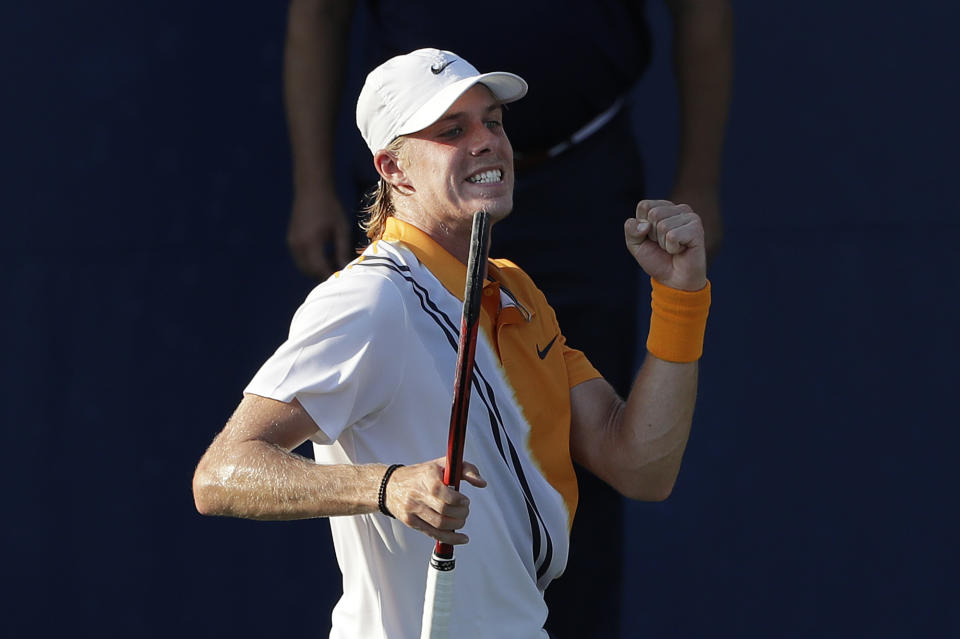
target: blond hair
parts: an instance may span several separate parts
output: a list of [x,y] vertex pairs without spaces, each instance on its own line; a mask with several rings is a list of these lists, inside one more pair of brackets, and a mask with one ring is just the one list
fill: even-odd
[[[392,198],[392,186],[381,177],[378,182],[365,196],[367,203],[361,208],[362,220],[361,227],[371,242],[380,239],[384,232],[387,218],[396,214]],[[384,149],[399,156],[403,143],[404,137],[397,137]]]

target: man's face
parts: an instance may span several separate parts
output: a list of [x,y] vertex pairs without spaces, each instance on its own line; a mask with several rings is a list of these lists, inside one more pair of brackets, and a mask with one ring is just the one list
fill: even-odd
[[513,152],[502,126],[502,108],[488,88],[478,84],[462,95],[438,121],[420,132],[407,135],[399,162],[413,191],[412,201],[422,214],[452,230],[470,224],[473,212],[485,208],[495,222],[509,215],[513,205]]

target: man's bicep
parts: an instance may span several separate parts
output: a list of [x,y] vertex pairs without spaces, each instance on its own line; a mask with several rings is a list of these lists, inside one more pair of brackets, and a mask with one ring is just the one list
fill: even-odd
[[576,462],[605,481],[610,482],[609,465],[603,462],[613,454],[616,444],[614,437],[616,423],[622,412],[623,402],[611,385],[604,378],[594,378],[576,385],[570,390],[571,408],[571,454]]
[[295,398],[288,403],[249,393],[246,393],[224,429],[222,436],[231,442],[264,441],[289,451],[300,445],[319,430],[312,418]]

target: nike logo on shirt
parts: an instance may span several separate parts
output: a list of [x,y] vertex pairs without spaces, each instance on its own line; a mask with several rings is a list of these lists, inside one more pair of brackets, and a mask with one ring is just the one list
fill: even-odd
[[560,333],[554,336],[548,344],[547,344],[542,351],[537,344],[537,352],[540,359],[544,360]]

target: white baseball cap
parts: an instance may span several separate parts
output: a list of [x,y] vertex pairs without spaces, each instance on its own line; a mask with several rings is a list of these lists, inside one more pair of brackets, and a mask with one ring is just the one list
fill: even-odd
[[356,116],[358,128],[372,153],[384,148],[397,137],[422,130],[437,121],[463,93],[478,83],[485,85],[501,103],[517,101],[526,94],[529,85],[516,74],[504,72],[481,73],[465,59],[451,52],[430,48],[425,48],[389,59],[369,73],[358,98]]

